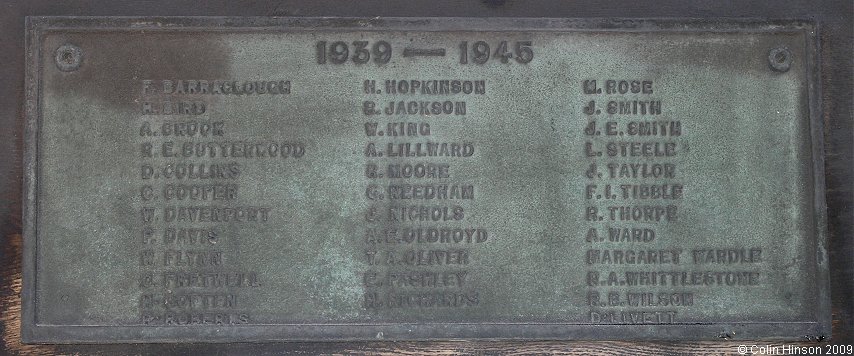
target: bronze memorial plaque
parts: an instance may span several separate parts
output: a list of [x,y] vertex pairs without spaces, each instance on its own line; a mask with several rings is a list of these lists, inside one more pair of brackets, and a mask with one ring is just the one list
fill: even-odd
[[825,223],[821,123],[817,105],[815,32],[811,23],[790,21],[624,20],[422,18],[36,18],[28,19],[28,48],[23,336],[26,342],[198,342],[409,339],[803,339],[829,335],[830,322]]

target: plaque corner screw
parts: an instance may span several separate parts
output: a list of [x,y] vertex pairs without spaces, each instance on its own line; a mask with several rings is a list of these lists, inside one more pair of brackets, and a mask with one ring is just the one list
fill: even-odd
[[55,61],[59,70],[65,72],[77,71],[82,63],[83,57],[82,49],[72,44],[65,44],[57,48],[55,55]]
[[778,72],[787,72],[791,67],[793,60],[793,55],[790,49],[784,46],[779,46],[781,47],[776,47],[770,50],[768,56],[770,67],[774,70]]

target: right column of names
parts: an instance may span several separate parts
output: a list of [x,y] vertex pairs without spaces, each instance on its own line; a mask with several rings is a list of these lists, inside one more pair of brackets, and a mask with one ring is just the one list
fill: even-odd
[[686,223],[680,219],[687,190],[678,158],[688,152],[682,121],[669,115],[652,80],[640,79],[586,79],[580,84],[586,101],[581,104],[585,121],[583,154],[590,163],[584,174],[587,182],[582,193],[586,202],[583,213],[586,225],[584,260],[587,267],[584,284],[587,288],[588,322],[606,324],[667,324],[680,322],[680,315],[702,298],[702,289],[753,286],[760,283],[759,273],[750,268],[719,268],[725,265],[747,265],[761,263],[761,248],[705,248],[687,247],[678,241],[679,236],[669,236],[670,225]]

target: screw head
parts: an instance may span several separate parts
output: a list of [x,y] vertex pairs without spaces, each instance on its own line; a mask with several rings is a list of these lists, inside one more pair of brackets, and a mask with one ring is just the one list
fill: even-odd
[[770,50],[768,56],[769,63],[771,68],[776,71],[781,72],[785,72],[789,70],[793,62],[793,55],[791,51],[786,47],[777,47]]
[[57,48],[55,55],[55,61],[59,70],[65,72],[70,72],[79,69],[83,59],[82,50],[77,46],[70,44],[65,44]]

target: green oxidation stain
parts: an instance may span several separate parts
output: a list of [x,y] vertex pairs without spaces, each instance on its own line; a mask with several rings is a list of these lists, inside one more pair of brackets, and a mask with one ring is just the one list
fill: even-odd
[[313,291],[314,309],[321,316],[327,318],[352,318],[358,314],[364,293],[364,289],[359,278],[362,272],[362,266],[356,261],[358,257],[341,250],[333,246],[328,246],[319,251],[318,263],[309,267],[305,272],[308,283],[307,287]]
[[[223,252],[223,264],[196,270],[257,273],[261,285],[212,291],[201,288],[169,291],[173,293],[236,294],[238,308],[203,311],[262,324],[393,322],[588,323],[591,310],[618,312],[629,307],[591,308],[588,293],[594,290],[606,298],[609,292],[691,293],[693,306],[647,308],[653,312],[676,312],[680,323],[795,321],[803,319],[817,302],[813,286],[812,162],[803,37],[783,33],[575,32],[335,32],[229,33],[172,36],[167,30],[152,37],[86,33],[46,37],[47,50],[69,41],[83,49],[84,61],[78,72],[61,72],[44,63],[39,162],[39,320],[62,325],[139,324],[141,294],[163,294],[165,288],[140,286],[142,273],[169,271],[173,266],[140,267],[140,250],[149,249],[219,250]],[[169,117],[140,115],[142,79],[158,83],[164,80],[291,81],[290,94],[198,96],[208,104],[204,114]],[[164,221],[155,221],[154,243],[143,244],[141,208],[170,205],[258,206],[271,208],[266,223],[189,224],[182,226],[217,231],[216,245],[175,246],[163,242]],[[677,169],[675,179],[596,179],[593,184],[682,184],[685,197],[672,201],[606,201],[584,198],[592,162],[606,175],[608,163],[672,163]],[[681,122],[681,136],[652,138],[588,136],[583,131],[588,119],[581,109],[594,99],[602,110],[609,100],[661,100],[662,116],[594,115],[601,131],[608,121],[668,120]],[[141,145],[150,141],[159,149],[164,141],[235,141],[297,143],[306,150],[303,157],[247,159],[140,157]],[[657,286],[630,288],[621,285],[589,287],[588,272],[633,271],[757,271],[761,283],[751,287]],[[485,229],[489,238],[483,243],[374,244],[366,241],[367,229],[434,228]],[[484,80],[486,93],[475,95],[435,95],[364,93],[364,80],[376,80],[378,90],[386,91],[385,80],[431,80],[435,79]],[[473,184],[474,200],[369,200],[366,187],[399,184]],[[140,164],[160,166],[176,163],[239,163],[239,178],[203,181],[141,180]],[[460,158],[366,157],[367,143],[420,142],[470,142],[475,154]],[[225,201],[141,201],[140,187],[151,184],[158,191],[167,183],[209,184],[214,182],[237,184],[236,199]],[[623,205],[675,205],[680,219],[670,223],[591,222],[584,219],[587,206]],[[665,158],[585,157],[585,144],[621,141],[676,142],[677,156]],[[591,265],[585,261],[587,250],[681,250],[679,265]],[[331,51],[319,65],[317,41],[331,47],[337,41],[353,47],[355,41],[388,42],[394,53],[387,62],[334,64]],[[466,115],[364,115],[364,101],[373,101],[383,110],[391,101],[465,101]],[[140,124],[144,122],[224,121],[225,136],[185,138],[140,137]],[[473,51],[462,65],[458,48],[464,40],[471,52],[479,39],[495,48],[502,42],[532,41],[534,57],[528,64],[494,59],[478,65]],[[449,164],[450,178],[388,180],[369,178],[366,167],[375,163],[382,174],[388,164],[420,163]],[[428,272],[463,285],[417,286],[409,281],[376,289],[383,303],[368,307],[368,274]],[[415,205],[463,207],[466,218],[447,222],[397,222],[388,220],[387,210]],[[762,249],[762,264],[693,264],[692,249]],[[597,80],[601,89],[607,79],[651,81],[653,94],[584,95],[583,80]],[[366,137],[365,122],[409,122],[430,124],[429,137]],[[464,249],[468,260],[462,265],[411,266],[400,259],[406,252]],[[655,230],[653,243],[587,242],[590,227],[605,237],[613,226]],[[450,305],[395,305],[389,294],[461,296]],[[796,55],[791,69],[785,73],[770,70],[767,51],[783,43]],[[402,57],[404,47],[445,48],[445,56]],[[397,255],[392,264],[370,263],[366,251]],[[378,207],[381,220],[368,222],[365,213]],[[446,275],[451,272],[466,272],[462,281]]]

